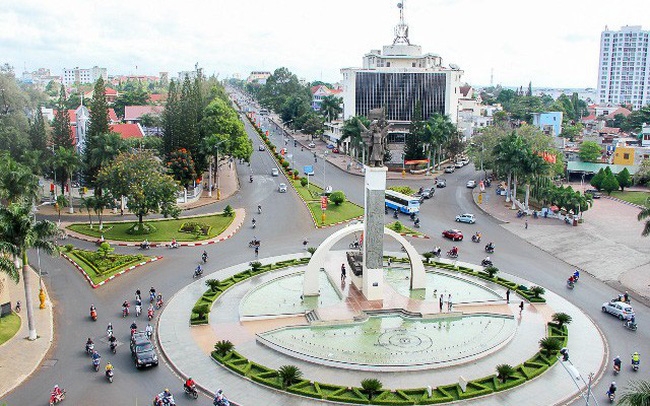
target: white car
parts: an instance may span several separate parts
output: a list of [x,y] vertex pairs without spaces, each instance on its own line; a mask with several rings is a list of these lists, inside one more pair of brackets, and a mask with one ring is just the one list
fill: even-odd
[[455,169],[454,165],[447,165],[444,170],[445,173],[452,173],[456,170]]
[[272,168],[271,171],[272,176],[279,176],[279,170],[276,168]]
[[469,213],[464,213],[466,214],[461,214],[456,216],[455,221],[458,222],[462,222],[466,223],[473,224],[475,223],[475,219],[474,215]]
[[628,320],[635,315],[633,308],[625,302],[615,301],[611,301],[602,304],[602,311],[613,315],[617,317],[621,320]]
[[315,148],[315,146],[316,146],[314,142],[310,142],[307,146],[309,147],[307,148]]
[[458,168],[462,168],[464,165],[462,161],[456,161],[455,163],[455,167]]
[[260,144],[258,148],[259,151],[265,151],[265,146],[262,144]]
[[475,188],[477,185],[475,180],[470,180],[466,183],[466,187],[469,188]]
[[280,183],[278,188],[278,192],[282,193],[286,193],[287,191],[287,185],[284,183]]

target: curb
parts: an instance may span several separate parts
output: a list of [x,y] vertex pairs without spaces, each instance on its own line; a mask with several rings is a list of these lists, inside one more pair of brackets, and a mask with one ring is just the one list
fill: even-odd
[[415,234],[403,233],[399,233],[399,235],[406,237],[422,239],[430,239],[430,236],[423,234],[419,235]]
[[617,202],[643,210],[645,208],[644,207],[637,204],[626,201],[615,197],[609,196],[604,195],[603,197]]
[[155,261],[159,260],[163,258],[163,256],[158,256],[151,258],[148,260],[131,266],[117,273],[102,281],[97,284],[93,283],[92,280],[83,268],[80,266],[71,258],[64,253],[60,254],[67,260],[78,270],[79,270],[93,289],[96,289],[101,286],[117,277],[122,275],[134,269]]

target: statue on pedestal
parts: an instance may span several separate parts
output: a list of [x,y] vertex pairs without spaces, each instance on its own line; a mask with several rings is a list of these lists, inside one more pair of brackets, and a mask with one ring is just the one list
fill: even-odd
[[372,167],[380,167],[384,166],[384,156],[388,150],[387,143],[387,138],[388,132],[392,125],[387,122],[385,115],[385,111],[383,107],[376,109],[370,110],[368,114],[368,118],[371,122],[368,129],[361,122],[360,124],[362,132],[362,138],[368,149],[368,165]]

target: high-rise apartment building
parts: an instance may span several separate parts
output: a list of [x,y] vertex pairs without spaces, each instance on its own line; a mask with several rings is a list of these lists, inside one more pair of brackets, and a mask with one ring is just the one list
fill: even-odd
[[599,70],[597,90],[597,97],[599,104],[630,105],[636,110],[650,103],[650,52],[649,43],[650,31],[643,31],[640,26],[624,26],[619,31],[614,31],[607,28],[601,33]]

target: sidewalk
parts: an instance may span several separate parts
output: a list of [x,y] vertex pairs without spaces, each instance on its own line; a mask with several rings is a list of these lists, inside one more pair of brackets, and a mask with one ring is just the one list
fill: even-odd
[[46,291],[46,309],[39,309],[40,302],[38,298],[39,291],[38,274],[31,269],[31,279],[33,283],[32,298],[34,306],[34,317],[38,339],[30,342],[27,338],[29,334],[26,313],[24,287],[22,279],[18,284],[8,281],[8,291],[13,304],[17,300],[21,301],[22,309],[19,315],[21,319],[21,327],[14,337],[0,346],[0,394],[0,398],[19,385],[33,373],[40,365],[52,345],[53,339],[53,315],[52,304]]
[[[202,279],[183,288],[172,297],[159,319],[157,337],[161,350],[174,370],[182,376],[191,375],[201,387],[210,392],[222,387],[227,396],[239,406],[258,405],[263,398],[265,404],[304,405],[322,405],[323,401],[283,393],[257,384],[231,372],[213,361],[208,354],[214,344],[219,338],[213,326],[190,327],[188,322],[192,307],[197,298],[206,290]],[[574,316],[570,328],[569,345],[572,363],[577,367],[585,380],[590,372],[596,373],[602,368],[607,357],[605,344],[597,328],[578,308],[554,293],[546,292],[547,304],[527,306],[522,320],[527,321],[533,318],[548,318],[553,311],[560,308]],[[524,405],[543,406],[564,403],[577,395],[576,385],[559,363],[540,377],[514,389],[485,397],[458,403],[486,406],[497,404],[508,406]],[[489,373],[494,373],[492,357],[461,365],[432,371],[420,371],[383,374],[381,380],[387,388],[423,386],[421,380],[425,380],[435,387],[440,384],[457,382],[459,375],[471,379],[486,375],[483,370],[488,367]],[[333,382],[345,378],[353,385],[371,373],[341,370],[299,364],[302,370],[310,369],[305,376]],[[258,353],[253,358],[274,367],[272,362],[282,362],[281,356],[257,344],[249,345],[240,344],[249,354]],[[528,353],[535,353],[537,349],[534,342],[533,348],[521,348],[511,345],[506,348],[507,352],[524,359]],[[221,277],[226,277],[246,269],[248,264],[241,264],[219,271]],[[304,256],[300,253],[262,259],[262,263],[274,262]],[[576,345],[576,337],[601,337],[588,347]],[[241,300],[241,294],[234,290],[231,295]],[[505,276],[521,283],[527,282],[513,276]],[[223,306],[232,309],[233,304],[225,302]],[[506,353],[492,355],[508,357]],[[301,362],[292,358],[292,364]],[[587,386],[580,382],[581,387]]]
[[[477,207],[505,224],[501,226],[533,245],[605,282],[618,289],[631,291],[634,299],[650,305],[650,247],[647,243],[647,238],[640,236],[645,223],[637,221],[638,207],[605,198],[595,200],[593,206],[583,214],[584,222],[574,226],[568,225],[561,220],[553,218],[516,217],[517,210],[511,210],[511,203],[505,203],[505,196],[497,196],[493,187],[486,189],[482,204],[478,203],[478,189],[474,189],[473,196]],[[611,254],[616,252],[617,260],[611,261]],[[529,228],[524,227],[527,219]]]

